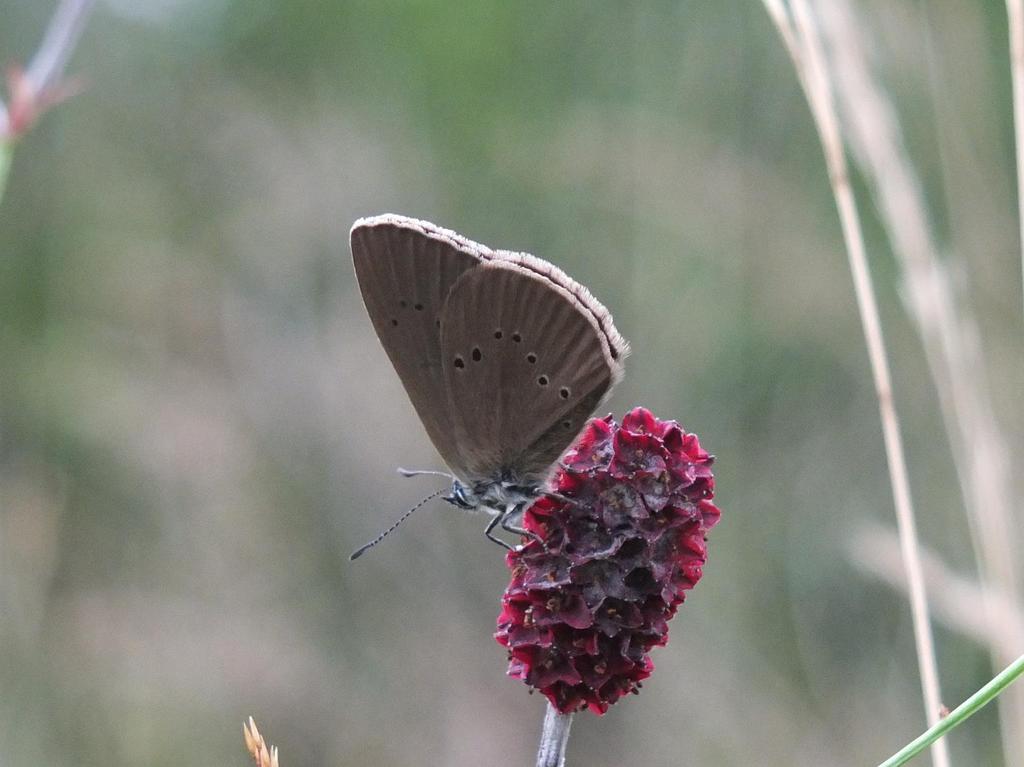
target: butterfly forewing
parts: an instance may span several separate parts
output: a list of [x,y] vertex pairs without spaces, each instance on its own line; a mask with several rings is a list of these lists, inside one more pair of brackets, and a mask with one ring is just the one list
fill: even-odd
[[459,474],[464,470],[449,408],[440,342],[441,311],[450,290],[461,275],[493,255],[488,249],[430,224],[398,216],[387,215],[357,221],[351,232],[351,246],[358,283],[371,321],[435,447],[449,466]]
[[[606,310],[575,283],[559,284],[536,267],[547,263],[535,258],[527,265],[519,257],[503,254],[464,272],[450,290],[441,314],[441,353],[449,413],[453,419],[460,460],[471,479],[486,479],[506,470],[527,481],[540,479],[573,439],[621,371],[621,363],[611,353],[624,354],[624,344],[614,330]],[[601,310],[613,335],[602,328],[596,310]]]

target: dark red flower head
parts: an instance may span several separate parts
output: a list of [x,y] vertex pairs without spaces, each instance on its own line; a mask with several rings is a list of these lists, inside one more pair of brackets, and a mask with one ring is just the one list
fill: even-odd
[[540,690],[561,713],[568,713],[587,707],[599,714],[626,693],[635,692],[653,669],[649,649],[667,643],[667,623],[701,575],[706,558],[705,535],[721,514],[713,502],[712,458],[675,421],[661,421],[641,407],[626,414],[620,427],[611,416],[592,420],[567,454],[551,483],[552,496],[540,497],[524,514],[524,527],[537,536],[506,557],[513,576],[504,596],[496,639],[509,649],[509,674]]

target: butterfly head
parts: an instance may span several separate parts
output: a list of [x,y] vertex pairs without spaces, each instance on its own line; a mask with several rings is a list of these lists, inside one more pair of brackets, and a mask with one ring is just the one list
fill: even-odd
[[480,504],[471,488],[455,478],[450,491],[447,495],[443,496],[443,500],[459,508],[467,510],[474,510]]

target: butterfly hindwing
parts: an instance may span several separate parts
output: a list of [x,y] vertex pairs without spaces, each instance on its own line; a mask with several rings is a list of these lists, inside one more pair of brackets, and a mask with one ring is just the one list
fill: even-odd
[[588,303],[568,285],[561,285],[535,268],[539,258],[531,265],[510,257],[497,257],[463,273],[452,287],[442,311],[441,348],[443,371],[460,459],[472,478],[492,478],[502,470],[510,470],[521,479],[539,481],[576,435],[620,373],[622,364],[612,356],[608,338],[593,309],[604,309],[587,294]]

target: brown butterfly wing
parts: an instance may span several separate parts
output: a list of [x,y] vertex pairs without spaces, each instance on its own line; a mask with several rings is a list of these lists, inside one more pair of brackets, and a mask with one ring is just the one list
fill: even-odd
[[539,481],[577,434],[602,398],[621,375],[626,346],[611,323],[610,315],[587,291],[545,261],[531,257],[503,253],[463,273],[453,286],[442,310],[441,347],[443,370],[460,458],[470,478],[493,478],[504,469],[512,470],[525,481]]
[[439,325],[445,300],[459,277],[493,255],[490,249],[428,223],[394,215],[385,215],[357,221],[351,230],[351,246],[356,275],[366,308],[375,330],[428,434],[443,459],[457,474],[465,471],[454,430],[443,372]]

